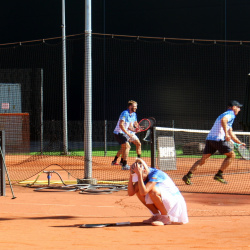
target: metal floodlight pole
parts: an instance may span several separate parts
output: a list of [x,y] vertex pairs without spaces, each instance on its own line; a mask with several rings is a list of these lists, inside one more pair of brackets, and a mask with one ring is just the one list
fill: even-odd
[[66,40],[65,21],[65,0],[62,0],[62,26],[61,24],[62,32],[62,68],[63,88],[63,148],[64,154],[68,154],[68,128],[67,124],[68,120],[67,115],[67,86],[66,59]]
[[41,70],[41,91],[40,89],[41,93],[40,96],[41,100],[40,105],[41,112],[40,113],[40,120],[41,126],[40,131],[41,129],[40,134],[41,132],[40,139],[40,153],[43,154],[43,150],[44,138],[44,123],[43,118],[44,112],[43,112],[44,110],[43,105],[44,107],[43,101],[44,97],[43,99],[43,84],[44,80],[43,73],[43,67]]
[[91,12],[91,0],[85,0],[85,55],[84,78],[84,151],[85,155],[84,162],[84,179],[92,179],[92,35]]

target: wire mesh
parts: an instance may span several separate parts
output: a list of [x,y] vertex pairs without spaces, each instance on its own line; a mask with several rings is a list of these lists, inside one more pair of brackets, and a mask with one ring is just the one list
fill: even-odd
[[[128,181],[128,171],[123,171],[119,165],[110,166],[116,152],[121,148],[114,138],[113,131],[120,114],[126,107],[128,100],[136,100],[138,104],[137,116],[139,120],[150,117],[155,117],[158,126],[178,127],[190,129],[210,129],[216,117],[225,110],[228,100],[235,99],[241,102],[247,101],[245,95],[248,84],[248,71],[250,67],[250,49],[248,42],[238,43],[228,41],[226,47],[224,42],[183,40],[177,39],[157,39],[142,37],[127,37],[98,34],[92,34],[92,65],[93,69],[92,82],[92,177],[100,181]],[[20,85],[20,93],[14,91],[14,98],[4,99],[6,95],[0,95],[0,114],[11,113],[18,108],[18,113],[23,117],[28,117],[28,124],[25,123],[26,118],[15,125],[12,121],[0,123],[1,129],[6,130],[6,138],[21,138],[19,148],[14,147],[10,139],[6,139],[6,161],[13,183],[33,177],[53,164],[60,167],[69,173],[76,179],[84,177],[84,117],[85,113],[84,106],[84,47],[85,43],[84,34],[73,36],[68,36],[66,41],[67,65],[68,153],[64,153],[63,126],[63,101],[62,42],[60,38],[29,42],[4,45],[0,45],[0,84]],[[137,134],[142,144],[142,157],[147,163],[151,164],[151,141],[143,141],[145,131]],[[234,129],[238,130],[243,128],[242,119],[244,112],[244,108],[238,116],[234,124]],[[129,155],[128,164],[132,164],[136,156],[135,147],[132,143]],[[12,99],[19,99],[21,104],[13,104]]]

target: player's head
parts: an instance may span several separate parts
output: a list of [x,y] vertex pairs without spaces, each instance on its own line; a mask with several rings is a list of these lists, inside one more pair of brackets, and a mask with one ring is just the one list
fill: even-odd
[[234,114],[237,115],[241,109],[240,109],[243,105],[238,102],[239,101],[233,100],[228,103],[228,108],[234,111]]
[[146,163],[142,159],[138,158],[139,159],[136,159],[135,163],[132,164],[130,169],[132,176],[132,182],[137,182],[138,180],[138,175],[135,173],[134,169],[138,167],[138,166],[143,167],[143,171],[142,173],[143,179],[144,181],[147,177],[149,173],[149,169]]
[[129,101],[128,102],[128,109],[133,112],[136,112],[137,108],[137,104],[138,105],[136,101],[131,100]]

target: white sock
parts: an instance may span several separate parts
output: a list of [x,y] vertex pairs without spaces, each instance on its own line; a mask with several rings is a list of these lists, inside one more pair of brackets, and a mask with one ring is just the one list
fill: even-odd
[[153,214],[153,216],[157,216],[161,214],[159,213],[155,213],[157,214]]
[[170,216],[166,215],[162,215],[163,217],[168,218]]

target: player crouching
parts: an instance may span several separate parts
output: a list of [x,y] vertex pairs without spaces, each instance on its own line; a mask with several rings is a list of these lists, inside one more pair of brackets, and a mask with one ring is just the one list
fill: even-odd
[[131,165],[128,187],[128,195],[132,197],[135,193],[140,201],[151,211],[152,217],[147,220],[144,220],[143,223],[147,224],[151,224],[155,226],[159,226],[173,224],[183,224],[188,223],[187,207],[184,199],[179,190],[171,179],[167,174],[160,170],[153,168],[148,167],[146,163],[141,159],[137,159],[135,163]]

